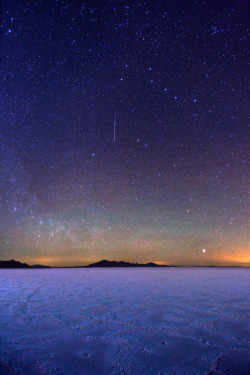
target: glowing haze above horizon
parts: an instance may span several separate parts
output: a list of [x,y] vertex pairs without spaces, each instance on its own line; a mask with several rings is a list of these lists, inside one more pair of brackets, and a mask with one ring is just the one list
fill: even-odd
[[145,263],[150,261],[162,264],[185,265],[250,265],[247,163],[248,159],[247,120],[247,1],[137,1],[25,1],[3,2],[3,20],[1,30],[1,147],[0,240],[0,260],[14,259],[32,264],[63,266],[83,265],[103,259]]

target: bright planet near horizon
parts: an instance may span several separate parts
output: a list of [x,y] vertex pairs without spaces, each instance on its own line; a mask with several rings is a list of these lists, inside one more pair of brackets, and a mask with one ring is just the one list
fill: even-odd
[[69,266],[86,265],[103,259],[143,263],[152,262],[160,264],[184,266],[250,266],[249,205],[249,142],[247,129],[249,112],[247,88],[248,67],[247,48],[247,1],[183,1],[173,2],[127,1],[81,2],[55,1],[39,1],[5,1],[2,5],[1,48],[1,89],[0,220],[0,259],[53,266]]

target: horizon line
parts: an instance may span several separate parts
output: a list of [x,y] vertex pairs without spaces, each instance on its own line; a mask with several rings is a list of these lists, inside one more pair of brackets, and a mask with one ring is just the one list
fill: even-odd
[[[62,266],[50,266],[36,263],[31,265],[25,262],[17,261],[14,258],[5,260],[0,259],[0,262],[10,262],[12,261],[27,265],[32,268],[36,268],[36,266],[40,266],[42,268],[87,268],[92,265],[100,263],[104,261],[111,263],[126,263],[131,264],[131,268],[135,268],[136,263],[137,264],[142,268],[146,266],[146,268],[151,268],[146,265],[150,264],[155,264],[158,268],[165,267],[177,267],[181,268],[202,267],[206,267],[210,268],[215,267],[226,268],[224,267],[233,268],[250,268],[250,263],[249,265],[239,264],[234,265],[234,264],[229,265],[227,264],[219,264],[221,265],[213,264],[209,264],[205,265],[197,264],[186,265],[166,264],[154,262],[140,263],[136,262],[122,261],[124,260],[118,261],[112,260],[102,259],[98,261],[84,265],[72,265],[66,266],[68,265]],[[100,266],[94,267],[93,265],[93,268],[108,268],[107,266]],[[110,268],[121,268],[123,267],[118,267],[112,266]],[[124,267],[125,268],[129,268],[130,266],[129,265]]]

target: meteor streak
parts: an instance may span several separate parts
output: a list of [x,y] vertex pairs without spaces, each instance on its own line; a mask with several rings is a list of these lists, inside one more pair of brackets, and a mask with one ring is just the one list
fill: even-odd
[[116,107],[115,109],[114,120],[114,124],[113,137],[113,141],[115,144],[116,138]]

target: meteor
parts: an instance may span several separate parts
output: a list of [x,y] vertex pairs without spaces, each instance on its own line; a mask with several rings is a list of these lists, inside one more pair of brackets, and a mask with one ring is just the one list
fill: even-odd
[[116,139],[116,107],[115,107],[114,122],[113,138],[113,142],[115,143]]

